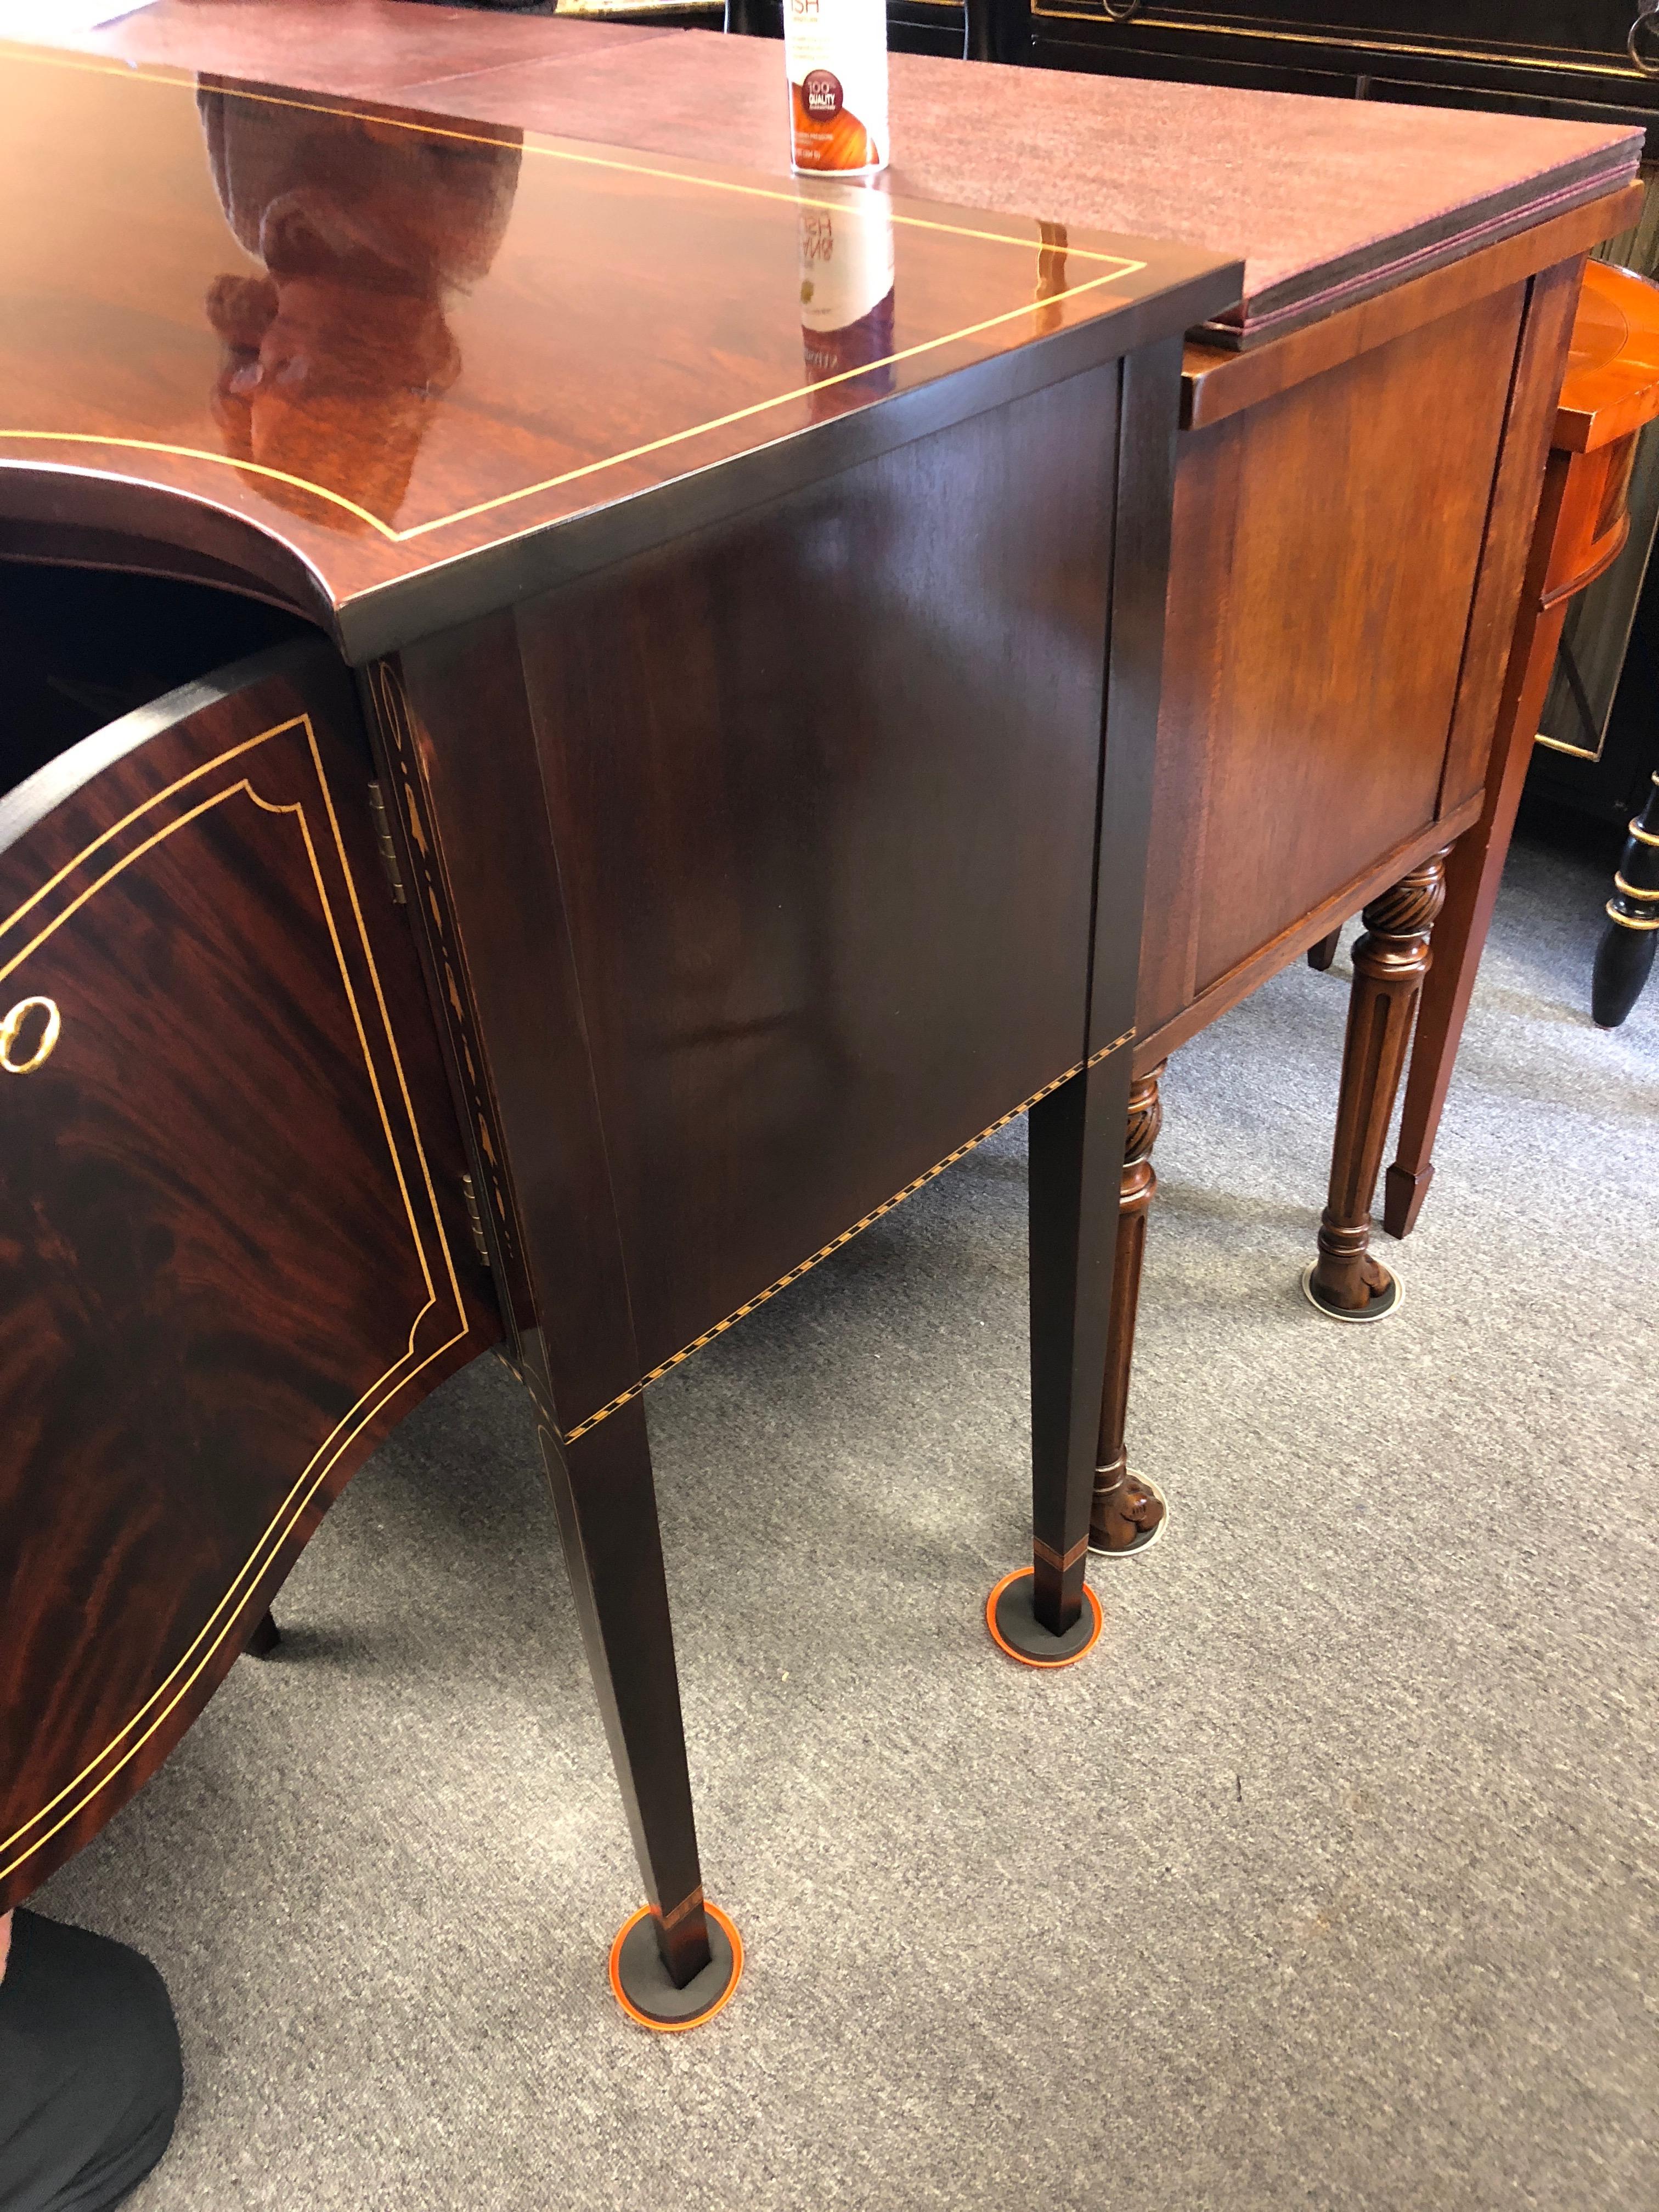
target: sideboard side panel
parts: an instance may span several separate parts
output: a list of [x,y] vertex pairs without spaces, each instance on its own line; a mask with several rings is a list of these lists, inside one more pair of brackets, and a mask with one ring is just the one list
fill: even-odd
[[1517,283],[1247,412],[1239,422],[1236,533],[1225,575],[1214,578],[1200,507],[1180,501],[1170,594],[1212,594],[1191,614],[1185,635],[1198,659],[1171,694],[1211,720],[1194,984],[1200,991],[1436,815],[1527,289]]
[[1109,596],[1118,368],[1115,363],[985,414],[524,605],[517,618],[645,1369],[672,1355],[1083,1058]]
[[480,1156],[520,1345],[538,1340],[523,1372],[533,1389],[544,1362],[554,1403],[541,1411],[564,1431],[637,1380],[640,1366],[612,1196],[610,1164],[591,1069],[587,1026],[523,673],[517,620],[509,609],[406,647],[398,657],[393,708],[406,715],[416,776],[398,793],[405,836],[432,848],[428,923],[453,956],[457,1013],[477,1041],[480,1063],[461,1071],[477,1095],[472,1137]]

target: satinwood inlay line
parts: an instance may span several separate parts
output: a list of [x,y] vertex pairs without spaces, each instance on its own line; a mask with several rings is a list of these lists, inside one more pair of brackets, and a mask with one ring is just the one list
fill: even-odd
[[743,422],[851,380],[971,338],[1118,281],[1143,264],[1137,264],[1045,296],[1038,305],[1028,301],[1000,313],[807,385],[793,386],[773,397],[398,532],[349,498],[312,480],[256,462],[204,448],[104,434],[15,428],[0,429],[0,440],[118,448],[197,460],[284,483],[354,514],[391,544],[402,544],[435,531],[491,513],[507,505],[549,492]]
[[1032,1540],[1035,1555],[1061,1573],[1066,1571],[1089,1550],[1089,1540],[1086,1534],[1075,1543],[1063,1557],[1040,1539]]
[[638,1397],[647,1389],[832,1255],[979,1146],[1071,1080],[1133,1039],[1133,1028],[1055,1078],[966,1141],[805,1260],[663,1362],[563,1435],[567,1445],[574,1443]]
[[[126,1766],[169,1716],[225,1642],[259,1576],[284,1542],[341,1455],[393,1395],[465,1337],[466,1327],[460,1289],[348,858],[310,718],[301,714],[244,741],[175,781],[95,838],[0,924],[0,940],[30,909],[125,829],[198,779],[298,726],[303,726],[330,832],[347,890],[442,1257],[458,1330],[416,1362],[414,1343],[422,1321],[440,1301],[429,1257],[414,1208],[303,802],[277,803],[262,799],[245,776],[189,810],[109,866],[0,970],[7,975],[134,860],[223,801],[244,794],[264,811],[296,817],[428,1295],[410,1326],[404,1355],[369,1385],[310,1459],[192,1644],[122,1729],[56,1796],[0,1843],[0,1876],[9,1875],[40,1849]],[[25,1841],[57,1812],[51,1826]]]
[[[635,461],[957,343],[963,343],[1140,273],[1146,261],[1067,244],[1070,258],[1108,265],[1103,271],[1073,285],[872,361],[602,458],[399,531],[344,495],[315,481],[247,459],[186,445],[106,434],[33,428],[0,428],[0,440],[128,450],[202,462],[287,484],[351,514],[395,546]],[[790,191],[587,152],[526,134],[523,152],[582,167],[765,200],[796,208],[805,206],[865,219],[865,210],[855,198],[817,199]],[[436,125],[412,115],[382,114],[228,83],[215,87],[229,98],[313,113],[339,116],[440,139],[499,146],[504,138]],[[869,200],[872,216],[879,204],[894,225],[1030,251],[1036,246],[1039,261],[1052,249],[1032,239],[902,213],[884,194]],[[181,80],[153,70],[112,69],[83,58],[18,50],[6,58],[179,88]]]

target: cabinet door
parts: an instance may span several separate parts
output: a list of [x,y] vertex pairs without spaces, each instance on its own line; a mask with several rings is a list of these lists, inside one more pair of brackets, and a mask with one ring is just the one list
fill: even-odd
[[98,732],[0,801],[0,1911],[85,1843],[164,1759],[235,1659],[254,1623],[348,1476],[410,1405],[499,1334],[464,1212],[462,1150],[410,929],[376,850],[367,753],[349,678],[320,641],[245,661]]

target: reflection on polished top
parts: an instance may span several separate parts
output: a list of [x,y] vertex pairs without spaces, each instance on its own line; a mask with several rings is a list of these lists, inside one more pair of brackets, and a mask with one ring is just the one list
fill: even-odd
[[[1588,122],[1151,80],[1056,68],[965,67],[939,54],[894,53],[890,58],[893,161],[887,187],[898,195],[1059,219],[1080,228],[1200,243],[1245,258],[1243,293],[1206,331],[1210,343],[1249,349],[1479,248],[1635,174],[1643,133]],[[407,5],[401,0],[149,0],[149,5],[98,30],[54,32],[53,43],[126,58],[286,81],[656,153],[717,145],[721,160],[787,179],[790,138],[775,46],[767,40],[574,18]]]
[[0,48],[0,162],[8,218],[0,258],[0,511],[18,513],[18,477],[53,471],[72,510],[63,472],[168,488],[244,520],[299,552],[334,605],[428,566],[667,483],[1060,330],[1098,319],[1217,266],[1214,255],[1096,238],[816,181],[798,188],[739,173],[300,93],[15,46]]

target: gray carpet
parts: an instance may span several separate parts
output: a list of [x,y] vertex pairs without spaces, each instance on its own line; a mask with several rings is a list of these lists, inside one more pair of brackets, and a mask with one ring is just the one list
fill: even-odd
[[281,1659],[243,1665],[161,1775],[43,1894],[46,1908],[140,1942],[165,1969],[182,2018],[190,2088],[174,2147],[136,2212],[460,2208],[743,2212],[984,2206],[1121,2212],[1659,2206],[1659,2042],[1652,1990],[1656,1854],[1653,1314],[1659,1285],[1659,989],[1619,1035],[1596,1033],[1583,1009],[1604,878],[1584,863],[1516,848],[1422,1228],[1398,1255],[1408,1294],[1397,1320],[1369,1332],[1322,1321],[1296,1291],[1322,1196],[1347,974],[1290,970],[1178,1056],[1169,1079],[1133,1406],[1133,1456],[1174,1501],[1169,1538],[1141,1560],[1095,1565],[1106,1635],[1085,1666],[1034,1677],[993,1651],[981,1607],[1026,1540],[1023,1130],[997,1139],[650,1394],[708,1883],[750,1946],[742,1989],[710,2028],[664,2039],[627,2025],[605,1987],[605,1948],[639,1895],[521,1401],[493,1360],[454,1380],[361,1474],[289,1586]]

